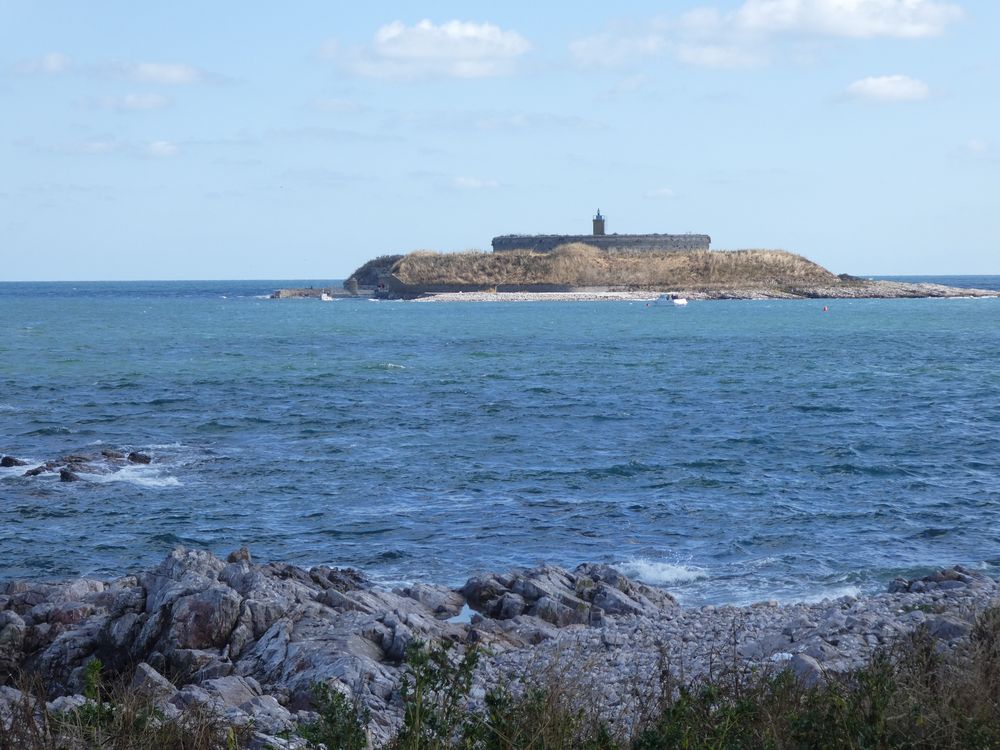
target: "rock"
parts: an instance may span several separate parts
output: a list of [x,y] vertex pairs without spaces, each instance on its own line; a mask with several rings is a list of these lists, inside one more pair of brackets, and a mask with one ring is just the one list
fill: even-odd
[[[206,552],[176,549],[155,568],[111,581],[0,582],[0,683],[19,668],[40,675],[54,697],[81,693],[88,661],[99,657],[109,675],[131,675],[137,688],[155,693],[158,708],[169,719],[200,705],[237,724],[252,724],[260,744],[293,726],[290,710],[310,708],[315,683],[331,684],[371,712],[373,742],[385,744],[401,720],[398,690],[406,648],[414,640],[483,646],[472,695],[481,704],[489,686],[535,671],[594,681],[601,706],[616,716],[643,675],[655,675],[663,664],[681,668],[686,681],[718,668],[718,658],[733,659],[750,671],[786,665],[806,684],[818,684],[824,675],[860,667],[879,646],[926,623],[935,636],[952,645],[968,637],[969,625],[959,614],[983,609],[1000,594],[995,580],[957,568],[906,584],[897,593],[847,600],[781,605],[680,607],[668,593],[633,581],[607,565],[581,565],[571,571],[550,566],[471,578],[459,593],[425,583],[388,591],[377,586],[357,571],[319,567],[309,570],[286,564],[254,564],[248,553],[236,552],[225,562]],[[466,599],[477,612],[469,622],[451,622],[446,618]],[[176,691],[163,674],[189,682]]]
[[512,619],[520,615],[525,611],[526,605],[524,599],[520,595],[510,592],[506,592],[500,597],[496,615],[500,619]]
[[19,467],[27,465],[27,462],[5,454],[0,460],[0,467],[7,468]]
[[177,599],[172,609],[168,636],[178,648],[201,649],[213,647],[220,648],[226,643],[236,623],[240,611],[241,597],[227,586],[214,586],[208,589]]
[[60,469],[59,474],[59,478],[60,482],[71,482],[80,481],[80,476],[73,471],[65,467]]
[[238,708],[254,699],[262,695],[261,687],[253,678],[238,676],[229,676],[204,681],[200,686],[212,696],[216,698],[225,706]]
[[596,619],[591,614],[595,607],[610,616],[631,616],[660,614],[676,607],[676,601],[668,593],[629,580],[614,568],[606,565],[585,564],[577,567],[572,573],[555,566],[543,566],[515,573],[506,577],[492,575],[470,578],[461,590],[470,607],[492,618],[510,619],[525,613],[561,627],[574,624],[587,624]]
[[175,686],[155,669],[145,662],[140,662],[136,669],[135,674],[131,683],[131,688],[140,694],[154,701],[168,700],[178,691]]
[[947,641],[953,641],[968,635],[971,629],[971,625],[967,622],[953,615],[942,614],[929,618],[926,622],[926,627],[929,633],[934,637],[940,640]]
[[120,460],[125,458],[125,454],[118,451],[107,449],[101,450],[101,455],[105,458],[111,460]]
[[922,592],[932,590],[957,590],[967,586],[979,587],[985,584],[988,579],[985,575],[977,571],[973,571],[961,566],[956,566],[951,568],[940,570],[918,579],[906,579],[902,577],[895,578],[889,585],[888,589],[889,593]]
[[24,620],[13,610],[0,611],[0,684],[17,671],[23,656],[22,648],[24,644],[26,628]]
[[87,698],[79,694],[68,696],[61,696],[50,702],[45,703],[47,710],[52,713],[64,713],[73,711],[87,704]]
[[147,464],[151,463],[151,457],[147,454],[133,451],[127,454],[127,462],[135,464]]
[[445,618],[457,615],[466,601],[461,594],[445,587],[425,584],[414,584],[397,590],[396,593],[419,601],[436,615]]
[[248,563],[252,563],[252,559],[248,547],[244,546],[239,549],[229,553],[227,560],[228,563],[234,563],[244,561]]
[[793,673],[798,681],[805,687],[810,688],[822,684],[825,680],[824,672],[822,667],[816,659],[803,653],[793,655],[787,666]]

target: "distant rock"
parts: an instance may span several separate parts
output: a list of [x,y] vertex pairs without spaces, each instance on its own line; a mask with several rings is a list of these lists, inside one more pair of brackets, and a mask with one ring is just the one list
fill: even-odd
[[5,454],[0,460],[0,467],[7,468],[19,467],[27,465],[27,462]]

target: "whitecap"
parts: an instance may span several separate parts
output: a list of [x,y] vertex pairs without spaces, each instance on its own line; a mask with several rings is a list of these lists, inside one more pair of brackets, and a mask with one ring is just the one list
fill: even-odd
[[8,467],[0,467],[0,478],[18,478],[23,476],[26,472],[44,465],[40,462],[34,462],[29,459],[27,464],[22,466]]
[[703,568],[661,561],[650,560],[645,558],[636,558],[619,563],[615,566],[624,574],[650,585],[661,586],[671,584],[686,583],[708,578],[708,573]]
[[100,484],[123,482],[146,488],[169,488],[181,486],[181,482],[175,476],[165,475],[157,468],[141,465],[124,467],[118,471],[106,474],[99,474],[81,473],[77,475],[83,480]]
[[862,592],[861,587],[854,585],[845,585],[822,590],[815,593],[802,597],[786,597],[787,601],[799,603],[819,603],[827,599],[832,600],[838,599],[846,596],[855,598],[859,597]]

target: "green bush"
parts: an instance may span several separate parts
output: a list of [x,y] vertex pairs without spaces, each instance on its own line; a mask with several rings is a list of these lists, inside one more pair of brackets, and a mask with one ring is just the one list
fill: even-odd
[[367,735],[366,728],[370,718],[369,712],[357,703],[350,702],[341,692],[331,689],[327,684],[319,683],[314,686],[314,703],[319,719],[314,722],[302,725],[298,729],[298,733],[314,747],[323,744],[329,750],[364,750],[367,746]]

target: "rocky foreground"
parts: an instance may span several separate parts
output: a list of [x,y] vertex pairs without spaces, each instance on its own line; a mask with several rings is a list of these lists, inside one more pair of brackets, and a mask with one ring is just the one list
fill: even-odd
[[875,650],[922,626],[946,648],[967,639],[973,617],[1000,599],[1000,584],[983,574],[957,567],[915,580],[896,579],[884,594],[788,605],[766,602],[750,606],[682,607],[666,592],[629,579],[606,565],[583,564],[572,571],[550,566],[471,578],[459,591],[425,583],[386,591],[357,571],[322,566],[307,570],[286,564],[254,564],[245,548],[223,561],[206,552],[176,549],[156,568],[109,581],[84,578],[57,583],[15,581],[0,585],[0,720],[10,721],[9,705],[23,698],[16,688],[23,673],[40,676],[50,694],[52,711],[82,705],[86,665],[94,658],[153,698],[167,717],[202,706],[237,724],[253,724],[256,747],[300,747],[303,742],[292,738],[296,724],[316,717],[310,710],[317,682],[357,697],[371,712],[370,732],[376,744],[391,736],[400,723],[401,704],[398,689],[407,645],[417,639],[485,648],[472,697],[479,700],[490,686],[515,677],[555,672],[593,685],[603,713],[627,722],[644,694],[659,689],[660,669],[665,663],[679,680],[696,680],[721,666],[790,668],[805,684],[862,665]]

